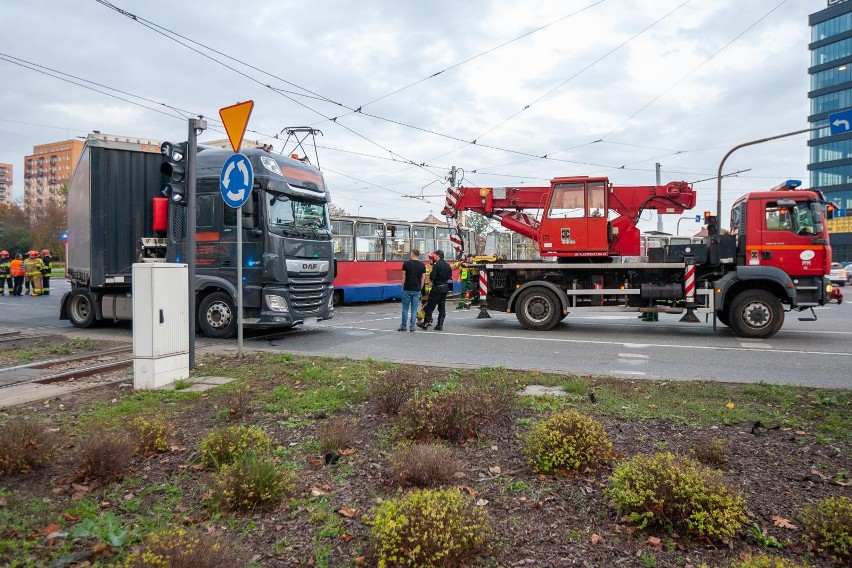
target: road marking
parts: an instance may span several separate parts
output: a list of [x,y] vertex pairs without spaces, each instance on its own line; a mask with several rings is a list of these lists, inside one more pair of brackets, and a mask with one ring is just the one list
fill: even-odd
[[[454,336],[517,341],[527,341],[550,342],[584,345],[613,345],[630,348],[638,345],[636,344],[609,341],[567,339],[544,337],[505,336],[488,334],[474,334],[443,331],[434,333],[423,333],[423,336],[441,336],[450,337]],[[712,345],[660,344],[642,344],[643,347],[650,347],[668,349],[693,350],[738,351],[753,351],[749,348]],[[773,349],[773,353],[784,354],[795,354],[852,357],[852,352],[840,352],[806,351],[790,349]],[[380,332],[391,331],[387,329],[361,328],[352,328]],[[328,326],[332,327],[342,327],[340,326]]]
[[748,342],[748,340],[740,340],[740,345],[745,348],[750,349],[773,349],[773,347],[768,344],[764,343]]
[[640,376],[644,376],[647,374],[643,372],[634,371],[620,370],[613,370],[608,373],[613,375],[618,374],[635,375]]
[[648,355],[629,353],[620,353],[619,352],[618,357],[627,358],[634,358],[649,359]]

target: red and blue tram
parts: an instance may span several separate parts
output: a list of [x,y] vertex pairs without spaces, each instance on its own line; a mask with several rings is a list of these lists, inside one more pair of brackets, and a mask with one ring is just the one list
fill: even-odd
[[[337,275],[334,281],[334,304],[400,299],[402,289],[402,263],[409,258],[411,249],[418,249],[421,253],[421,259],[427,262],[427,253],[439,249],[443,250],[447,261],[452,262],[456,255],[449,237],[457,230],[437,223],[403,221],[364,217],[335,216],[331,218],[334,257],[337,262]],[[473,250],[473,232],[467,229],[461,229],[464,251]],[[453,291],[459,292],[458,271],[454,271]]]

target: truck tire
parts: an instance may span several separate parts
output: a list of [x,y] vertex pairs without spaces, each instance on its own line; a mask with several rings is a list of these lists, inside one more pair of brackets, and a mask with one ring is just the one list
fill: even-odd
[[212,338],[230,338],[235,336],[237,331],[237,315],[230,294],[220,291],[216,291],[204,297],[200,303],[197,316],[198,324],[205,335]]
[[784,312],[780,300],[772,294],[763,290],[746,290],[738,295],[731,304],[729,313],[730,317],[730,326],[738,336],[746,338],[769,338],[779,331],[784,321]]
[[343,301],[343,290],[335,290],[332,297],[333,299],[333,306],[339,306]]
[[82,328],[88,328],[95,324],[96,318],[95,308],[93,299],[90,293],[86,290],[77,289],[71,292],[67,302],[67,311],[69,320],[75,327]]
[[558,324],[562,318],[562,312],[560,303],[554,292],[542,287],[533,287],[522,292],[515,304],[516,317],[524,328],[532,330],[549,330]]

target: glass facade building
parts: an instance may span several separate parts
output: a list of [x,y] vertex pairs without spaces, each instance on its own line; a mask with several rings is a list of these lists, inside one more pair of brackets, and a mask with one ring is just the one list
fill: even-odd
[[810,153],[810,186],[822,190],[828,198],[840,208],[838,217],[828,222],[834,261],[852,262],[852,130],[846,133],[831,136],[828,117],[832,113],[852,109],[852,0],[827,0],[826,8],[810,15],[811,41],[809,47],[811,55],[810,80],[810,112],[809,121],[812,127],[822,127],[812,132],[808,142]]

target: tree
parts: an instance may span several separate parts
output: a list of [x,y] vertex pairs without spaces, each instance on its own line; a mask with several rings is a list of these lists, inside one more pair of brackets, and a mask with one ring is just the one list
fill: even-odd
[[32,249],[33,243],[27,216],[19,205],[15,204],[0,204],[0,219],[4,224],[3,236],[0,240],[0,249],[7,250],[13,255],[19,252],[23,254]]
[[487,235],[491,222],[489,218],[477,213],[470,211],[472,212],[466,212],[466,217],[467,227],[474,231],[478,235]]
[[33,224],[31,230],[33,244],[40,250],[45,248],[50,250],[54,259],[60,259],[63,255],[63,246],[61,236],[67,227],[67,209],[64,204],[51,201],[32,213]]
[[344,208],[331,203],[329,206],[329,214],[332,216],[348,216],[349,214]]

